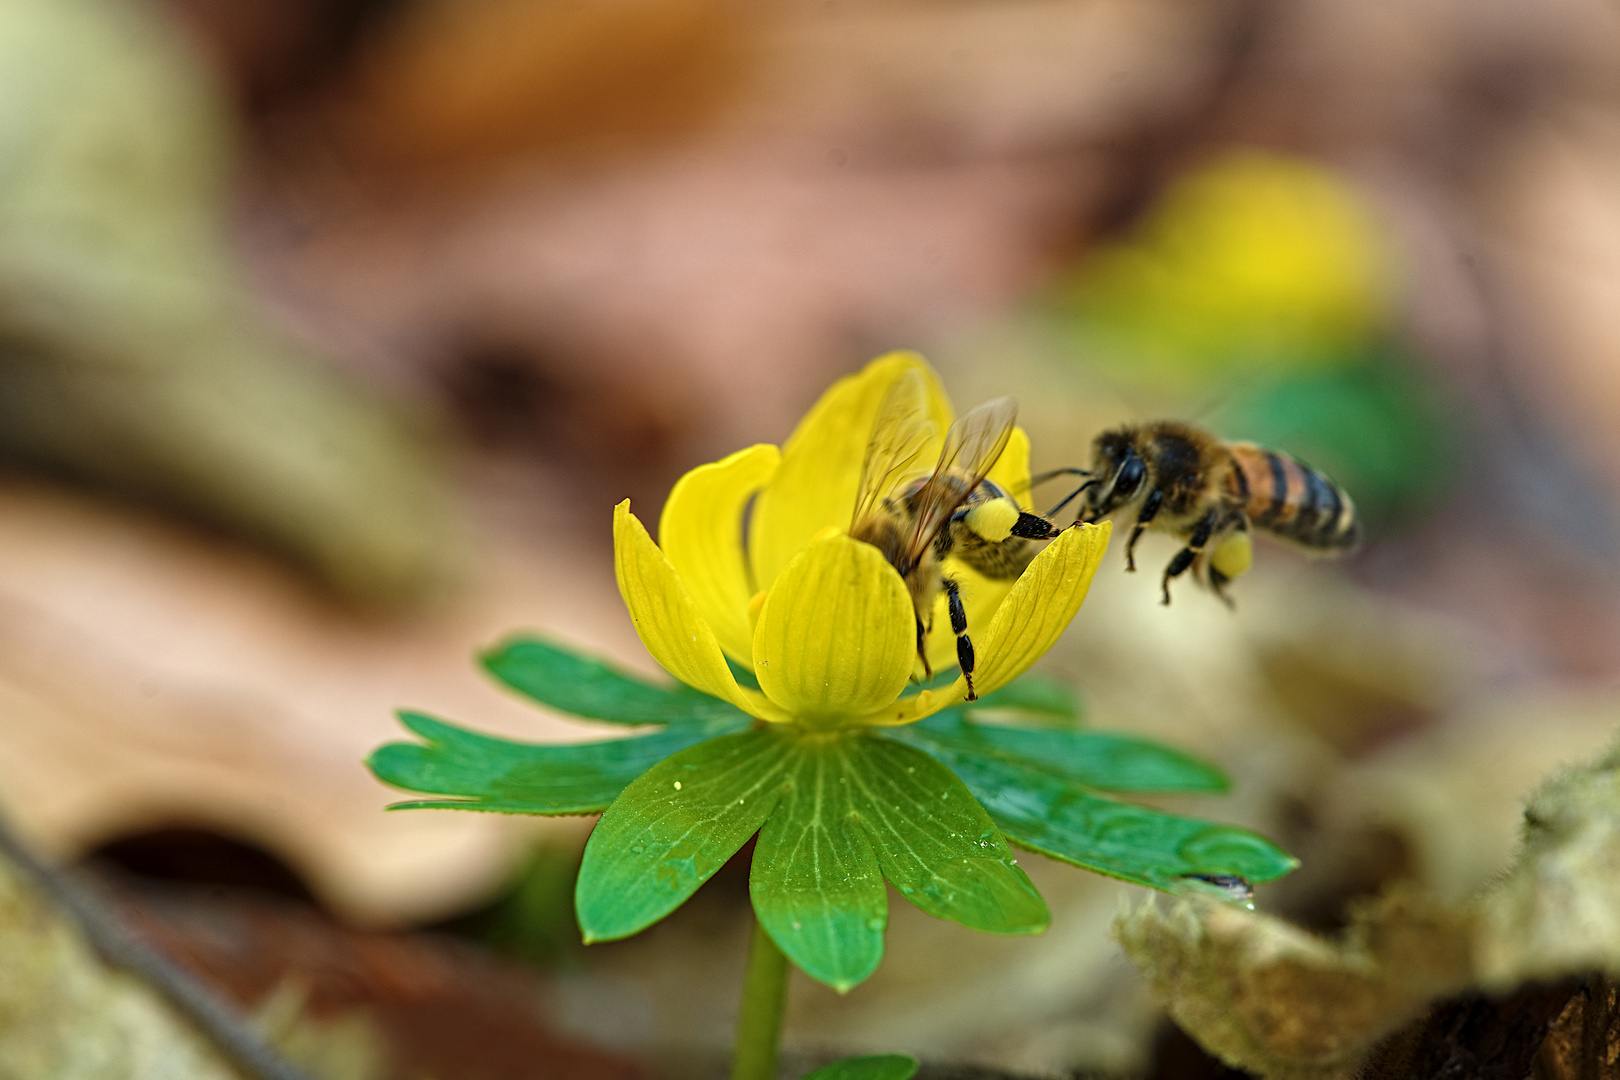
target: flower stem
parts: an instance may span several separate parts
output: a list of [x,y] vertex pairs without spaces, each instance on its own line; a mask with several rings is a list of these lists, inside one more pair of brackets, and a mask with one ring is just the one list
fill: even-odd
[[776,1080],[779,1044],[787,993],[788,961],[756,919],[750,944],[731,1071],[731,1080]]

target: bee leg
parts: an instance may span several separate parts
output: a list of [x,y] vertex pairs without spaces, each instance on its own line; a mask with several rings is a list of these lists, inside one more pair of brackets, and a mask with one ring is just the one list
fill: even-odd
[[927,657],[926,642],[928,633],[928,629],[919,617],[916,621],[916,642],[917,654],[923,666],[925,675],[925,681],[932,679],[933,673]]
[[1046,518],[1040,515],[1028,512],[1020,512],[1019,518],[1011,530],[1011,536],[1028,539],[1045,540],[1055,538],[1062,530]]
[[1163,604],[1168,606],[1170,602],[1169,584],[1171,580],[1185,572],[1202,552],[1207,544],[1216,522],[1216,511],[1212,510],[1199,520],[1189,538],[1187,545],[1178,552],[1166,568],[1162,581]]
[[1161,506],[1164,497],[1162,489],[1155,488],[1146,499],[1134,525],[1126,545],[1127,571],[1135,572],[1134,547],[1138,539],[1155,518]]
[[1231,579],[1219,570],[1211,566],[1208,571],[1210,585],[1217,598],[1230,609],[1235,610],[1235,603],[1225,590]]
[[944,582],[952,628],[957,637],[957,650],[959,665],[967,684],[967,701],[976,700],[977,696],[973,683],[975,657],[973,645],[967,634],[967,616],[962,602],[958,582],[947,577]]

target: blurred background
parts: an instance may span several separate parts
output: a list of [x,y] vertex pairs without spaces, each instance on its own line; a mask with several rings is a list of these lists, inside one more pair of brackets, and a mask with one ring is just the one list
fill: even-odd
[[[582,950],[571,922],[571,874],[589,821],[380,811],[392,798],[360,765],[406,705],[528,740],[582,740],[599,733],[519,704],[479,676],[471,654],[513,630],[543,631],[651,673],[613,584],[609,510],[625,496],[650,523],[675,477],[748,442],[778,442],[829,381],[893,347],[925,352],[962,408],[1003,392],[1020,397],[1037,469],[1085,464],[1093,435],[1119,421],[1179,417],[1299,455],[1341,481],[1361,508],[1369,541],[1352,559],[1315,563],[1263,540],[1231,613],[1187,582],[1162,609],[1156,579],[1173,543],[1150,535],[1130,576],[1115,551],[1046,670],[1079,686],[1092,723],[1191,746],[1234,774],[1233,796],[1176,808],[1258,828],[1305,860],[1259,902],[1316,930],[1340,926],[1346,903],[1406,878],[1453,899],[1470,895],[1508,863],[1522,797],[1549,768],[1596,754],[1620,719],[1620,117],[1620,12],[1597,0],[9,0],[0,6],[0,809],[39,851],[92,869],[145,934],[246,1008],[284,1017],[308,1067],[330,1077],[708,1076],[724,1057],[746,936],[746,867],[729,867],[676,917],[636,940]],[[1126,886],[1030,858],[1057,918],[1040,940],[983,938],[896,904],[884,969],[848,997],[796,982],[787,1037],[797,1061],[881,1050],[1023,1074],[1221,1075],[1162,1015],[1106,933]]]

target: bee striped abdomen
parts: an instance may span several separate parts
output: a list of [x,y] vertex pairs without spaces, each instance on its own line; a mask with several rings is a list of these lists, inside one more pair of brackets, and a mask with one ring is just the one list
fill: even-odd
[[1309,548],[1337,551],[1354,547],[1360,540],[1360,528],[1353,503],[1346,492],[1325,475],[1290,456],[1249,443],[1227,444],[1247,489],[1246,515],[1254,526]]

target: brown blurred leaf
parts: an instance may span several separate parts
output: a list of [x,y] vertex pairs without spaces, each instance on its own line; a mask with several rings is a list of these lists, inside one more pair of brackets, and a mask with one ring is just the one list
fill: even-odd
[[563,145],[639,138],[686,130],[709,114],[736,84],[746,56],[749,9],[721,0],[432,0],[416,5],[393,31],[381,37],[361,64],[363,74],[350,134],[361,146],[385,160],[420,166],[476,165],[524,151]]
[[1527,981],[1600,971],[1620,976],[1620,748],[1612,748],[1592,765],[1563,771],[1544,784],[1525,808],[1522,855],[1515,870],[1478,904],[1482,920],[1478,941],[1477,964],[1481,985],[1498,992]]
[[1469,974],[1467,919],[1412,892],[1398,892],[1358,912],[1344,939],[1331,943],[1268,915],[1210,901],[1182,901],[1166,914],[1152,899],[1117,920],[1114,931],[1128,956],[1146,973],[1176,1022],[1227,1063],[1274,1078],[1321,1078],[1350,1076],[1369,1047],[1428,1001],[1466,986]]
[[444,483],[423,440],[394,414],[269,324],[252,297],[231,249],[227,220],[234,133],[219,97],[173,28],[145,6],[96,0],[19,0],[0,6],[0,69],[8,73],[8,99],[28,104],[0,116],[6,166],[0,186],[0,453],[183,510],[287,551],[341,590],[373,600],[396,600],[419,592],[446,573],[453,530]]

